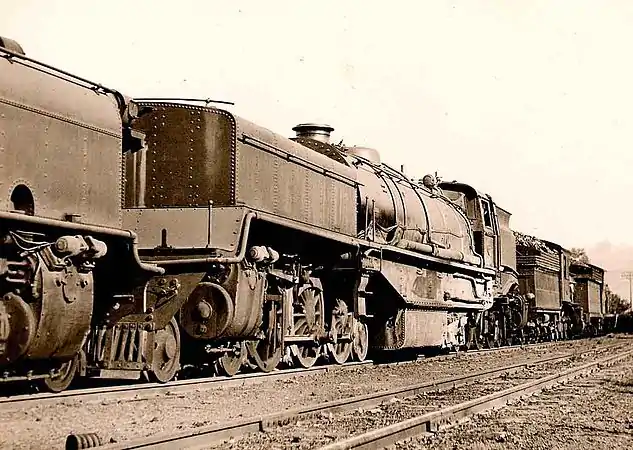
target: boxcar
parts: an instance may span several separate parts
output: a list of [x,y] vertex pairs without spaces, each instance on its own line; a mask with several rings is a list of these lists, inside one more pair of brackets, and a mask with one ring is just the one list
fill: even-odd
[[577,308],[574,309],[571,283],[570,270],[571,256],[570,252],[557,244],[517,233],[517,267],[519,274],[519,283],[521,292],[535,294],[530,304],[530,321],[529,325],[537,335],[547,334],[552,338],[557,339],[569,333],[580,326]]
[[591,332],[597,332],[601,330],[603,325],[603,317],[606,312],[604,294],[604,270],[594,265],[576,262],[573,262],[570,268],[571,273],[574,280],[574,301],[582,307],[583,313],[583,319]]

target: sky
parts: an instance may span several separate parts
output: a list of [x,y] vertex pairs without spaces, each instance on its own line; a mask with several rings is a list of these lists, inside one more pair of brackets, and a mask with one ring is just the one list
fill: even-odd
[[231,111],[283,135],[293,136],[292,126],[305,122],[323,122],[334,126],[333,141],[378,148],[383,161],[398,169],[404,163],[406,175],[417,178],[437,171],[442,179],[464,181],[491,195],[499,205],[513,213],[512,228],[570,247],[633,246],[631,203],[633,155],[633,68],[629,48],[633,38],[633,1],[559,0],[512,2],[499,0],[429,1],[351,1],[210,1],[112,0],[103,3],[85,0],[23,0],[2,5],[0,34],[18,41],[30,56],[117,89],[130,96],[193,97],[234,101]]

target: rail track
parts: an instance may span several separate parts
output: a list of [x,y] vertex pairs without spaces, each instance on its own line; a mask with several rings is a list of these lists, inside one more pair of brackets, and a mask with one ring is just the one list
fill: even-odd
[[589,373],[603,367],[608,367],[622,360],[633,356],[633,348],[624,352],[610,356],[533,380],[460,403],[439,409],[376,429],[321,447],[321,450],[368,449],[383,448],[412,437],[451,426],[468,417],[491,409],[498,408],[513,400],[521,398],[576,378],[584,374]]
[[[633,355],[630,343],[620,343],[559,356],[529,360],[520,363],[470,374],[407,386],[391,390],[338,400],[241,420],[199,428],[194,431],[158,436],[102,446],[100,450],[142,449],[209,448],[231,438],[243,437],[239,440],[231,443],[231,448],[269,448],[272,443],[287,442],[297,442],[296,437],[304,446],[314,440],[312,448],[329,443],[322,440],[335,441],[325,448],[376,448],[391,444],[418,433],[434,430],[447,424],[450,420],[459,419],[505,403],[509,399],[529,394],[587,371]],[[473,396],[466,401],[453,401],[448,407],[441,403],[444,393],[456,392],[467,385],[470,391],[486,391],[484,380],[496,380],[488,387],[496,392]],[[359,426],[356,419],[351,420],[351,427],[345,427],[345,422],[350,416],[349,412],[363,412],[375,408],[377,423],[387,420],[393,423],[376,425],[376,419]],[[548,366],[556,372],[525,383],[516,384],[532,368]],[[391,415],[377,406],[399,409],[401,405],[405,405],[407,420],[400,420],[402,414]],[[610,356],[581,365],[576,363],[591,354],[602,354],[609,351]],[[81,442],[84,436],[68,436],[68,449]],[[332,435],[324,434],[328,430],[334,430],[339,421],[339,434]],[[429,393],[437,393],[432,402],[419,402],[420,399],[428,400]],[[361,434],[345,440],[340,438],[361,430]],[[509,383],[514,385],[507,389],[499,389],[501,385]],[[430,410],[418,417],[419,410]],[[571,370],[565,364],[575,365]],[[471,386],[477,381],[477,390]],[[302,440],[302,433],[308,442]]]
[[203,388],[241,386],[299,376],[304,376],[327,372],[333,370],[337,370],[373,364],[373,361],[366,361],[361,363],[357,362],[350,363],[343,366],[331,365],[317,366],[306,369],[289,369],[265,373],[261,372],[245,373],[230,377],[224,376],[184,379],[163,384],[159,383],[139,383],[70,390],[59,393],[43,393],[0,397],[0,410],[15,407],[21,407],[31,404],[39,405],[72,399],[86,402],[95,401],[102,401],[106,399],[115,399],[120,400],[128,398],[134,398],[144,395],[150,396],[171,393],[181,393]]
[[110,399],[124,400],[144,396],[154,396],[168,393],[172,394],[188,392],[199,389],[209,389],[218,387],[246,386],[269,381],[280,380],[288,378],[326,373],[330,371],[350,369],[368,365],[384,365],[382,366],[409,364],[430,358],[440,361],[452,358],[498,352],[512,352],[527,349],[542,348],[564,344],[569,341],[552,342],[518,345],[487,349],[453,352],[428,358],[420,356],[416,359],[404,360],[395,362],[381,363],[370,360],[348,363],[341,365],[333,364],[316,366],[306,369],[295,369],[291,368],[269,372],[255,372],[238,374],[232,377],[222,376],[183,379],[163,384],[159,383],[130,383],[79,389],[72,389],[59,393],[41,393],[12,395],[0,397],[0,409],[18,408],[30,405],[39,405],[48,404],[70,400],[76,400],[84,402],[99,401]]

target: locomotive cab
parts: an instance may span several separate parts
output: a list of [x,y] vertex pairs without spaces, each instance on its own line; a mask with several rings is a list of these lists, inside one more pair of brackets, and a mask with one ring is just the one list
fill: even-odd
[[[483,257],[484,267],[498,269],[501,265],[500,215],[496,206],[490,197],[480,193],[470,186],[456,182],[444,182],[439,185],[446,196],[456,205],[461,208],[469,220],[473,230],[475,251]],[[507,215],[509,220],[509,214],[503,211]]]
[[456,182],[444,182],[439,185],[445,195],[458,207],[462,210],[469,220],[473,230],[475,251],[483,258],[485,267],[494,269],[500,272],[500,280],[498,286],[499,292],[505,296],[517,282],[516,242],[514,233],[510,227],[511,213],[497,205],[490,196],[479,192],[471,186]]
[[487,343],[506,342],[521,342],[523,338],[522,328],[527,324],[528,310],[528,302],[524,296],[525,292],[520,289],[519,276],[517,269],[516,239],[510,225],[511,214],[494,203],[491,196],[479,192],[471,186],[456,182],[444,182],[439,185],[443,192],[456,206],[462,210],[470,222],[473,232],[475,251],[482,256],[484,267],[497,271],[494,308],[484,314],[481,336]]

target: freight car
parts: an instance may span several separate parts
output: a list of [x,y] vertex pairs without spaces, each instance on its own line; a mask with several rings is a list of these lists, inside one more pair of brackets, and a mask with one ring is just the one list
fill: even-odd
[[574,282],[570,271],[571,259],[571,253],[566,249],[555,243],[516,232],[517,242],[517,260],[519,271],[520,288],[522,292],[532,293],[529,309],[529,319],[524,335],[527,340],[555,340],[572,337],[582,332],[583,324],[580,305],[574,302],[572,287]]
[[584,325],[584,332],[588,335],[595,335],[601,333],[605,328],[606,309],[604,291],[604,270],[592,264],[575,261],[570,266],[570,271],[574,281],[573,298],[575,303],[579,305],[582,309],[582,318]]

